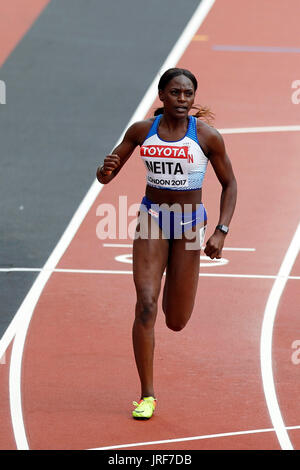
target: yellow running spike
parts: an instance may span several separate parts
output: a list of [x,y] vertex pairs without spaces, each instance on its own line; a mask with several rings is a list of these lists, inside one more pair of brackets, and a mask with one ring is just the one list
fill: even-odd
[[133,418],[138,419],[147,419],[151,418],[155,409],[156,405],[156,400],[155,398],[150,396],[151,397],[145,397],[141,399],[139,403],[135,402],[133,402],[133,404],[136,408],[132,411]]

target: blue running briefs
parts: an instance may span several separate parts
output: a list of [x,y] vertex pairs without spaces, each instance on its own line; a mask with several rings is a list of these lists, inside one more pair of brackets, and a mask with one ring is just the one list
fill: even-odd
[[[140,207],[140,211],[147,212],[156,221],[166,238],[170,240],[183,238],[183,234],[188,230],[197,225],[206,226],[207,218],[207,214],[204,206],[202,203],[198,204],[196,211],[188,212],[184,210],[172,210],[172,204],[169,209],[168,204],[160,204],[154,203],[145,196],[144,195]],[[177,203],[176,207],[180,209],[180,207]]]

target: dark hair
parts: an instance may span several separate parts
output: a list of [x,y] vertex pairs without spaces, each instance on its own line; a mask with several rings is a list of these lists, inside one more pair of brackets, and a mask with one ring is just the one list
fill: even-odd
[[[183,75],[190,79],[193,84],[195,93],[198,87],[198,83],[196,78],[193,73],[186,69],[180,68],[171,68],[164,72],[164,73],[160,78],[158,85],[158,90],[164,90],[168,83],[175,77]],[[200,118],[204,118],[207,123],[211,124],[214,119],[214,115],[207,106],[193,106],[192,109],[198,109],[197,113],[193,116]],[[158,114],[163,114],[165,108],[161,107],[155,110],[154,116],[160,115]]]
[[196,91],[198,86],[197,80],[195,76],[188,70],[180,68],[171,68],[164,72],[164,73],[161,77],[158,84],[158,90],[164,90],[167,84],[174,78],[178,76],[183,75],[190,79],[192,82],[194,86],[194,90]]

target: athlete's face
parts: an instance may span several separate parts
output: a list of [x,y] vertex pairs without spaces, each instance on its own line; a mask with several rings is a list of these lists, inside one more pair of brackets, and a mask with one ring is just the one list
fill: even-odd
[[159,91],[159,99],[163,102],[165,111],[173,116],[182,117],[186,116],[194,103],[195,95],[194,85],[190,79],[184,75],[181,75],[174,78],[166,85],[165,89]]

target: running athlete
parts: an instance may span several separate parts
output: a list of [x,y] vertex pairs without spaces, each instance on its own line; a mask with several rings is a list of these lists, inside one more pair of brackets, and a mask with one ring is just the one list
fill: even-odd
[[[97,179],[103,184],[107,184],[117,175],[136,147],[140,146],[140,155],[145,164],[147,175],[147,183],[145,193],[140,208],[135,238],[133,244],[133,274],[136,294],[135,317],[132,332],[134,354],[141,385],[141,396],[139,402],[133,402],[135,408],[131,414],[137,419],[150,419],[157,405],[153,382],[154,330],[163,273],[166,272],[163,294],[162,306],[167,327],[175,331],[182,330],[192,314],[199,277],[200,253],[206,226],[206,212],[202,202],[202,185],[208,162],[210,162],[221,185],[220,214],[214,231],[207,241],[204,251],[206,255],[212,259],[220,259],[225,239],[235,208],[237,193],[236,180],[220,133],[201,119],[189,114],[194,104],[197,82],[195,77],[189,70],[173,68],[166,71],[161,77],[158,87],[158,94],[163,107],[156,111],[154,117],[134,123],[127,131],[123,140],[105,160],[97,170]],[[207,109],[201,108],[196,116],[208,115]]]

